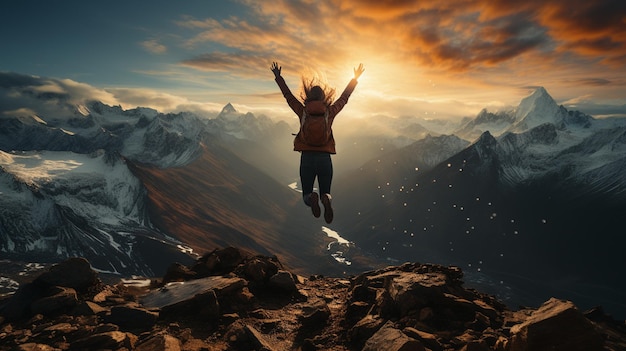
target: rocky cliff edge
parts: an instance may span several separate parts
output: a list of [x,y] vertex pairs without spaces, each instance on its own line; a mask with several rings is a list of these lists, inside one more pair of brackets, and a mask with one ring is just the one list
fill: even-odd
[[208,253],[190,266],[173,264],[163,277],[144,286],[123,282],[111,285],[104,284],[85,258],[73,258],[55,265],[28,283],[22,285],[15,294],[0,300],[0,350],[129,350],[148,351],[287,350],[441,351],[458,350],[467,351],[626,350],[626,327],[623,321],[615,321],[598,308],[583,313],[571,302],[552,298],[539,307],[511,310],[491,296],[464,287],[460,268],[428,264],[410,263],[369,272],[348,278],[304,277],[293,274],[284,268],[276,257],[257,256],[235,248],[225,248]]

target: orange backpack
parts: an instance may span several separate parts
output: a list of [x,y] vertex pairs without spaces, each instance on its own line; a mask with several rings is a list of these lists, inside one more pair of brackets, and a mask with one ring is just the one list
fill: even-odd
[[301,127],[300,130],[300,137],[304,143],[313,146],[323,146],[330,140],[331,130],[328,119],[328,110],[323,102],[319,101],[311,101],[304,107],[300,122]]

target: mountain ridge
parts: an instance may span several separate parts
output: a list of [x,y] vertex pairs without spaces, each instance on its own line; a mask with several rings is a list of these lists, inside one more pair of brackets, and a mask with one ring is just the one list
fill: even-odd
[[[127,110],[102,103],[71,104],[71,96],[28,95],[46,106],[39,111],[34,104],[28,111],[30,117],[16,116],[19,106],[0,117],[1,123],[15,123],[20,133],[0,134],[3,172],[8,173],[12,155],[28,154],[28,163],[40,159],[50,179],[41,178],[33,189],[16,184],[13,172],[1,178],[0,190],[16,199],[26,195],[33,199],[28,207],[3,195],[2,229],[0,233],[0,249],[8,253],[18,229],[32,216],[55,212],[54,216],[40,217],[51,228],[81,228],[84,238],[95,238],[109,248],[111,259],[124,254],[123,264],[94,260],[100,270],[115,265],[114,271],[150,273],[146,269],[159,258],[146,251],[139,269],[129,262],[141,247],[162,246],[163,254],[189,255],[188,240],[197,251],[232,241],[249,249],[278,252],[297,270],[338,274],[374,268],[385,263],[420,258],[427,261],[472,265],[472,284],[483,280],[502,293],[508,288],[524,291],[512,277],[522,261],[533,269],[550,266],[549,272],[573,277],[585,289],[593,283],[610,290],[616,287],[603,272],[589,280],[592,269],[615,265],[620,240],[616,229],[624,192],[624,138],[620,128],[626,125],[623,120],[601,120],[557,105],[545,89],[520,101],[519,122],[510,118],[515,110],[493,113],[484,110],[466,124],[462,137],[431,132],[409,117],[395,120],[384,128],[392,134],[381,135],[383,118],[376,121],[378,128],[364,122],[362,137],[356,130],[337,140],[345,142],[336,157],[337,171],[333,193],[336,220],[329,228],[353,243],[342,253],[353,266],[334,261],[328,248],[333,241],[301,202],[299,194],[286,187],[297,179],[297,157],[291,150],[291,125],[263,116],[237,112],[209,120],[187,112],[165,114],[146,108]],[[133,193],[143,213],[150,212],[150,221],[131,221],[115,227],[85,210],[104,203],[106,212],[117,205],[112,195],[116,185],[103,176],[66,170],[89,170],[88,154],[103,152],[100,163],[114,162],[121,168],[133,167],[140,172],[124,177],[123,184],[140,184]],[[78,237],[33,230],[33,243],[52,243]],[[576,257],[589,247],[607,255],[586,266]],[[50,145],[66,156],[66,160],[53,160],[42,145]],[[573,260],[579,272],[564,271],[564,263]],[[537,271],[538,286],[551,278]],[[89,244],[72,243],[86,253],[91,253]],[[542,263],[526,262],[525,255],[535,255]],[[584,245],[586,235],[595,235],[593,244]],[[607,304],[619,312],[621,307],[612,300]],[[564,237],[566,250],[562,253],[558,245]],[[186,227],[185,232],[176,233],[178,223]],[[504,278],[496,269],[509,269]],[[497,131],[489,130],[496,123]]]

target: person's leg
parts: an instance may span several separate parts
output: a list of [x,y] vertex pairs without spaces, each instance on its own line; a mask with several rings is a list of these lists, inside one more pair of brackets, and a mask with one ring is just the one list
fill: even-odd
[[321,201],[324,206],[324,218],[327,223],[331,223],[334,217],[334,213],[331,202],[331,195],[330,195],[333,172],[332,160],[330,154],[319,154],[316,163],[316,170],[317,170]]
[[331,186],[333,174],[333,167],[331,157],[331,155],[327,153],[318,153],[316,159],[315,168],[317,175],[320,194],[330,194],[331,190]]
[[318,194],[313,192],[314,183],[316,175],[314,154],[309,152],[301,152],[300,173],[300,177],[302,189],[302,194],[304,203],[311,208],[314,216],[319,217],[321,213],[321,210],[319,206],[319,198]]

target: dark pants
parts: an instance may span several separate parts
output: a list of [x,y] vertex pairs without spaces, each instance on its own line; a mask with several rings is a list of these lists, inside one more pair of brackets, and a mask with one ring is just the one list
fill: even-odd
[[302,184],[303,197],[305,204],[310,205],[307,201],[308,197],[313,191],[314,183],[317,176],[319,190],[320,194],[330,193],[333,173],[333,168],[331,158],[331,154],[323,152],[303,151],[301,154],[300,170],[301,186]]

